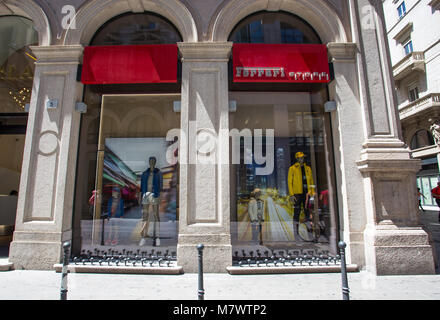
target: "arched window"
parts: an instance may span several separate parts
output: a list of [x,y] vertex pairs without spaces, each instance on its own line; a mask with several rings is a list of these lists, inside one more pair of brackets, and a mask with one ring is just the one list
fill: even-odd
[[170,44],[182,41],[182,37],[174,26],[169,22],[163,18],[153,14],[148,14],[142,13],[140,14],[124,14],[113,19],[108,22],[98,30],[91,42],[91,45],[134,45],[157,44]]
[[321,41],[319,37],[309,24],[300,18],[291,14],[280,12],[275,13],[271,12],[260,12],[246,18],[235,27],[231,34],[229,41],[237,43],[274,43],[297,44],[320,44]]
[[428,130],[423,129],[418,131],[417,131],[412,138],[410,146],[412,150],[413,150],[421,148],[428,146],[434,145],[434,141],[432,136],[429,132]]
[[38,45],[38,34],[33,26],[33,22],[29,19],[17,16],[4,16],[0,18],[0,113],[17,113],[25,111],[25,105],[30,102],[34,71],[34,66],[35,58],[29,48],[32,45]]

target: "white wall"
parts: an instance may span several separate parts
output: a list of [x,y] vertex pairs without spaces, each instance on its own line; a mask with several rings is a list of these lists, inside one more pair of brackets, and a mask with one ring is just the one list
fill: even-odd
[[410,22],[414,23],[410,34],[413,45],[413,51],[425,52],[426,73],[417,73],[411,75],[397,83],[398,87],[397,97],[399,105],[403,106],[409,103],[408,96],[408,86],[415,81],[418,81],[419,95],[421,97],[430,93],[435,93],[440,92],[440,10],[434,10],[429,4],[430,0],[405,0],[407,14],[399,21],[397,8],[404,1],[385,0],[384,5],[385,17],[392,64],[394,66],[405,57],[403,45],[393,38]]

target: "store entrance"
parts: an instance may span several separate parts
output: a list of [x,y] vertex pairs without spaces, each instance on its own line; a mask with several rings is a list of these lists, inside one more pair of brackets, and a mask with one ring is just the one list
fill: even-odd
[[27,114],[22,113],[16,114],[3,114],[0,114],[0,208],[0,257],[8,257],[9,253],[9,245],[12,240],[12,235],[14,230],[16,215],[18,195],[22,165],[27,119]]
[[288,256],[295,257],[306,255],[313,256],[336,254],[337,220],[332,163],[333,158],[328,114],[324,110],[324,104],[327,100],[326,89],[313,92],[288,92],[284,93],[268,92],[230,92],[230,100],[236,101],[237,109],[230,116],[230,128],[239,133],[239,137],[232,138],[231,147],[232,162],[236,153],[240,154],[239,163],[234,163],[231,172],[231,232],[235,262],[245,257],[263,258]]
[[174,111],[174,102],[180,100],[180,94],[138,94],[108,95],[103,94],[99,110],[90,110],[83,120],[82,135],[90,137],[88,145],[80,147],[75,218],[75,252],[88,253],[106,252],[114,257],[128,252],[137,253],[140,257],[156,252],[166,253],[171,256],[176,254],[178,225],[178,178],[177,145],[172,134],[167,140],[167,133],[180,129],[180,114]]

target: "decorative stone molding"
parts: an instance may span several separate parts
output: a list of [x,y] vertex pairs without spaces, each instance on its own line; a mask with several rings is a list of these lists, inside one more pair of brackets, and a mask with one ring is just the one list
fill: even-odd
[[399,42],[401,42],[405,40],[410,34],[413,29],[413,24],[412,22],[408,22],[393,38],[395,40]]
[[137,13],[147,11],[155,13],[168,19],[179,30],[184,42],[196,42],[198,38],[196,25],[192,16],[187,7],[181,2],[177,0],[158,0],[154,1],[146,0],[93,0],[88,2],[78,10],[76,18],[76,29],[70,29],[65,33],[64,40],[64,45],[70,45],[79,44],[88,45],[96,31],[106,22],[112,18],[121,14],[132,12]]
[[395,81],[399,81],[403,79],[409,75],[415,72],[419,72],[424,73],[425,71],[425,58],[423,52],[412,52],[405,57],[393,66],[393,74]]
[[431,113],[440,106],[440,93],[431,93],[422,97],[413,102],[403,106],[399,108],[399,112],[401,121],[413,116],[415,116],[423,112],[427,112]]
[[184,42],[182,43],[178,43],[178,47],[180,52],[182,56],[182,61],[191,62],[211,61],[215,61],[220,62],[220,61],[227,62],[229,59],[232,49],[232,42],[216,42],[190,43]]
[[64,63],[68,62],[77,63],[79,62],[83,52],[83,47],[80,45],[74,45],[70,46],[32,46],[30,47],[32,51],[37,57],[37,64],[46,63]]
[[428,146],[413,150],[412,149],[412,154],[413,158],[422,159],[420,158],[428,157],[432,157],[437,156],[438,152],[439,154],[439,149],[437,145],[431,146],[433,145],[429,146]]
[[280,10],[282,3],[285,0],[271,0],[273,1],[268,1],[266,10],[275,12]]
[[266,10],[271,11],[285,11],[299,16],[309,23],[314,28],[321,38],[323,43],[334,42],[347,42],[347,36],[340,18],[331,6],[324,1],[316,0],[301,0],[291,1],[269,0],[231,0],[223,7],[211,23],[210,29],[212,32],[210,40],[216,42],[220,42],[227,41],[230,34],[233,29],[241,20],[247,16],[257,12]]
[[140,13],[145,11],[145,8],[144,8],[141,0],[127,0],[128,3],[132,11],[132,12],[136,13]]
[[328,43],[327,47],[328,49],[329,56],[332,62],[354,62],[356,58],[356,54],[358,53],[358,48],[356,43]]
[[0,6],[0,15],[4,14],[10,15],[12,14],[26,17],[32,20],[35,28],[38,33],[39,41],[39,45],[47,46],[51,44],[51,33],[49,21],[47,16],[41,7],[32,0],[3,0],[3,6],[4,7]]

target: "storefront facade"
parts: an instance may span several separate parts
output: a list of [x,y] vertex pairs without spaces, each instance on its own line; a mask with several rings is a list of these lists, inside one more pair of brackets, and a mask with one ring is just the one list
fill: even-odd
[[34,1],[7,1],[8,15],[20,15],[32,20],[38,32],[38,46],[30,47],[36,61],[21,175],[15,229],[9,257],[17,269],[50,269],[61,260],[63,241],[71,240],[74,254],[102,250],[175,251],[176,263],[185,272],[197,272],[197,244],[204,243],[205,272],[226,272],[243,250],[261,252],[278,250],[335,254],[337,240],[346,241],[348,262],[378,274],[434,274],[433,256],[427,233],[419,226],[415,187],[420,161],[413,159],[402,141],[383,22],[382,1],[245,1],[241,0],[196,2],[172,0],[164,1],[85,1],[77,6],[74,23],[63,29],[61,7],[58,18]]

